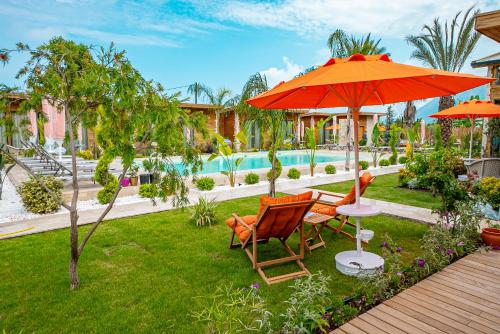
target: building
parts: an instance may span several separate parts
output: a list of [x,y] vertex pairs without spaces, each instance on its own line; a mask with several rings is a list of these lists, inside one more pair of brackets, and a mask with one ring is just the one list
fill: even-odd
[[[496,78],[496,80],[490,83],[487,90],[487,96],[493,103],[500,104],[500,52],[498,52],[474,61],[470,64],[474,68],[486,68],[486,76]],[[475,19],[475,30],[484,35],[500,43],[500,10],[488,12],[478,14]],[[488,124],[489,124],[495,121],[491,120],[483,123],[482,150],[484,157],[500,156],[500,133],[493,133],[492,131],[488,131]],[[497,118],[495,122],[499,121]]]

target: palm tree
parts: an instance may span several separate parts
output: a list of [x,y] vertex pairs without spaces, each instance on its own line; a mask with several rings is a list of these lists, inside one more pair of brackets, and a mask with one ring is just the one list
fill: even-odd
[[[332,57],[341,58],[346,58],[353,54],[357,53],[365,55],[376,54],[381,54],[386,52],[386,47],[379,46],[381,39],[373,40],[370,33],[364,37],[358,38],[353,35],[349,35],[344,31],[340,29],[336,29],[328,38],[327,45],[331,52]],[[346,134],[347,140],[345,170],[349,171],[350,167],[351,136],[350,133],[351,110],[348,109],[346,127],[347,125]]]
[[[453,72],[459,72],[465,63],[479,40],[480,34],[474,30],[474,16],[480,12],[477,10],[470,15],[474,7],[473,5],[465,13],[461,21],[459,19],[461,11],[457,13],[450,24],[446,21],[443,26],[437,17],[435,18],[432,25],[424,25],[420,35],[411,35],[406,37],[406,41],[415,48],[411,56],[416,59],[433,68]],[[438,122],[441,127],[441,132],[444,144],[448,144],[452,129],[452,119],[439,119]],[[439,111],[452,107],[454,104],[453,96],[442,96],[439,101]]]
[[196,82],[188,86],[187,91],[188,94],[193,96],[194,98],[194,103],[197,104],[198,102],[198,98],[201,97],[202,97],[204,90],[206,87],[202,84],[198,82]]
[[215,133],[219,133],[219,120],[220,114],[224,112],[225,109],[229,107],[234,105],[234,99],[231,95],[232,93],[230,89],[224,88],[220,88],[215,92],[210,88],[205,86],[201,86],[202,95],[203,93],[207,97],[210,103],[216,107]]

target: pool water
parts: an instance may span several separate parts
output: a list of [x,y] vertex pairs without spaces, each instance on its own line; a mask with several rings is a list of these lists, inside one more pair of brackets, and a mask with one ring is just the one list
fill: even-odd
[[[271,164],[265,151],[261,153],[239,154],[235,155],[244,157],[238,169],[239,171],[266,168],[270,168]],[[304,152],[278,151],[277,156],[283,166],[292,166],[309,165],[309,156]],[[200,174],[217,173],[227,170],[227,167],[224,161],[219,157],[218,157],[208,163],[207,159],[203,159],[203,168]],[[345,153],[316,153],[315,158],[315,163],[324,163],[345,160]],[[184,171],[184,166],[180,163],[175,166],[180,171]]]

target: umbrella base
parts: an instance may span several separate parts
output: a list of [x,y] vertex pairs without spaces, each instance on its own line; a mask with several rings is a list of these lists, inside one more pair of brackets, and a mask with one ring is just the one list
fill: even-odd
[[353,250],[354,251],[346,251],[338,253],[335,257],[336,267],[340,272],[346,275],[352,276],[369,275],[374,274],[377,270],[382,269],[383,271],[384,263],[384,259],[378,255],[373,253],[362,251],[359,258],[357,254],[357,251]]

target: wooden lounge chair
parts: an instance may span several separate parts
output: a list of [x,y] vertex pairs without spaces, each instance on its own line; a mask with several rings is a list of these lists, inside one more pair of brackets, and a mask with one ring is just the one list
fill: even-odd
[[[229,248],[242,247],[252,262],[253,267],[267,284],[273,284],[303,276],[310,274],[302,262],[305,246],[303,220],[304,216],[314,204],[314,200],[311,200],[312,192],[308,193],[309,200],[292,201],[289,199],[302,198],[297,196],[288,196],[276,199],[277,200],[284,199],[284,202],[275,204],[266,204],[259,215],[255,215],[239,217],[237,214],[233,213],[231,218],[225,222],[232,229],[232,233]],[[259,262],[258,257],[258,244],[268,242],[270,238],[277,238],[290,256]],[[267,277],[262,268],[274,265],[281,264],[287,262],[296,262],[300,269],[299,271],[272,277]],[[287,243],[288,238],[298,228],[300,235],[299,254],[296,254]],[[240,243],[234,244],[235,236],[239,239]],[[261,206],[263,202],[261,198]]]
[[[337,215],[336,210],[339,205],[340,206],[355,203],[355,187],[353,186],[348,194],[343,197],[341,196],[329,193],[319,192],[316,200],[316,204],[311,208],[310,212],[319,213],[331,216],[333,216],[339,223],[337,227],[330,226],[329,223],[324,226],[333,231],[344,235],[352,239],[356,237],[342,229],[347,225],[354,227],[357,226],[350,222],[348,216]],[[360,194],[362,197],[367,187],[376,179],[369,172],[365,172],[360,178]],[[321,199],[325,196],[340,198],[340,200],[333,202],[328,202]]]

